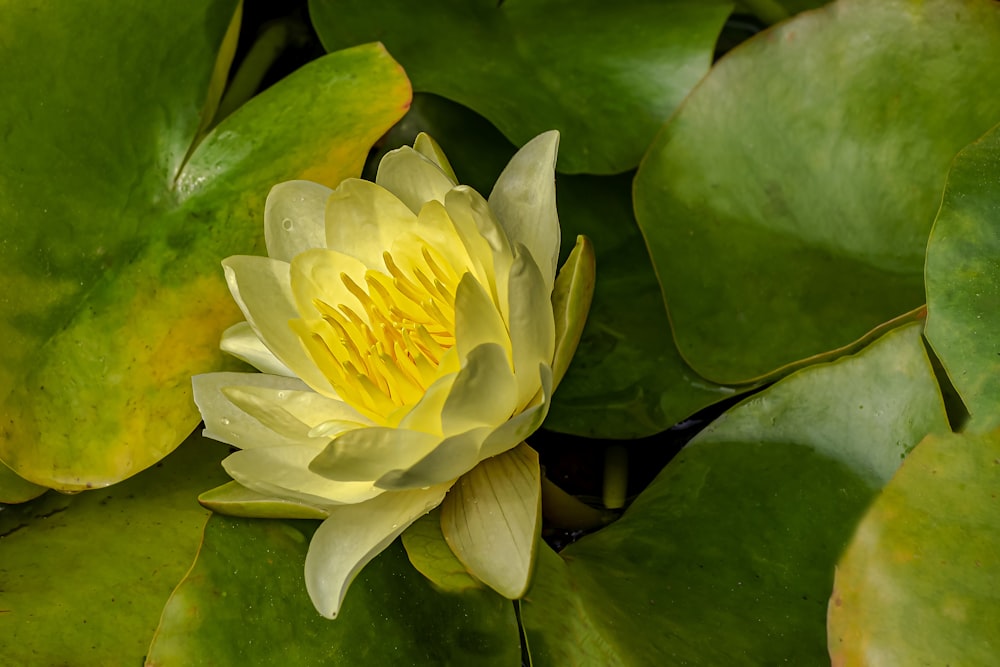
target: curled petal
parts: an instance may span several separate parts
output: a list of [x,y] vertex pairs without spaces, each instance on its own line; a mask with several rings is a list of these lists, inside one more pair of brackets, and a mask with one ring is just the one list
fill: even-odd
[[511,370],[508,353],[500,346],[493,343],[484,343],[471,351],[466,358],[464,367],[457,375],[451,391],[443,406],[441,417],[442,429],[447,436],[483,426],[492,426],[506,422],[513,413],[517,403],[517,382]]
[[490,427],[482,427],[446,438],[439,443],[421,460],[407,467],[388,472],[374,482],[378,488],[394,491],[417,488],[423,488],[434,484],[449,483],[470,470],[481,460],[480,453],[484,439],[491,433]]
[[349,585],[364,566],[383,550],[414,521],[438,505],[449,487],[443,485],[427,489],[384,494],[360,505],[349,505],[333,508],[327,518],[312,537],[305,563],[306,584],[310,596],[319,613],[328,618],[335,618],[339,612]]
[[340,435],[328,444],[309,464],[310,470],[328,479],[340,481],[359,481],[376,479],[390,470],[411,465],[431,451],[442,439],[436,435],[396,428],[374,427],[351,431]]
[[325,246],[324,213],[327,199],[332,192],[331,188],[309,181],[296,180],[278,184],[270,190],[265,204],[264,219],[265,241],[268,255],[273,258],[288,262],[296,255],[306,250]]
[[443,171],[453,183],[457,183],[457,177],[447,157],[437,142],[425,132],[420,132],[415,139],[413,149],[431,161]]
[[553,380],[551,368],[543,364],[539,366],[539,374],[541,390],[525,410],[500,426],[484,441],[479,456],[484,459],[494,456],[506,451],[526,439],[542,425],[550,406],[553,389]]
[[244,321],[231,326],[223,332],[219,349],[253,366],[264,373],[289,377],[295,377],[291,370],[286,367],[260,340],[249,324]]

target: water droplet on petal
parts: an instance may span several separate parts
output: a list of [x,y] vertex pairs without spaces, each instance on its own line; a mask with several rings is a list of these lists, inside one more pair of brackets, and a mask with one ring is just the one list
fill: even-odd
[[222,417],[221,422],[224,426],[228,426],[231,423],[229,418],[223,418]]
[[293,227],[293,221],[289,218],[284,218],[281,224],[283,228],[287,231],[291,231]]
[[287,398],[287,392],[285,391],[280,391],[277,393],[277,397],[279,400],[283,400]]

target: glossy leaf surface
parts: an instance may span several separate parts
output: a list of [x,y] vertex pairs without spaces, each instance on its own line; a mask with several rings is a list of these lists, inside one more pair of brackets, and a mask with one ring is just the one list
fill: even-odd
[[786,370],[802,360],[850,346],[878,326],[922,305],[924,250],[950,162],[957,152],[1000,119],[1000,97],[981,93],[1000,87],[1000,5],[985,1],[846,0],[798,16],[752,38],[723,58],[664,128],[645,157],[635,181],[636,212],[660,278],[680,353],[699,373],[718,382],[739,383]]
[[1000,432],[979,435],[951,435],[927,438],[915,449],[866,514],[838,566],[829,617],[830,654],[834,665],[888,666],[914,664],[991,665],[1000,653],[1000,599],[997,594],[1000,577],[1000,516],[997,490],[1000,486]]
[[160,464],[110,489],[89,491],[73,496],[51,493],[37,500],[0,511],[0,654],[7,665],[61,665],[113,667],[141,665],[170,591],[187,570],[196,552],[209,513],[195,501],[203,485],[222,482],[226,476],[219,463],[229,450],[221,444],[194,435]]
[[239,319],[218,263],[229,254],[261,252],[263,203],[270,186],[285,179],[310,178],[332,185],[359,172],[370,145],[407,109],[410,93],[405,75],[381,47],[372,44],[318,59],[259,96],[221,123],[195,147],[205,117],[218,101],[207,95],[220,48],[238,3],[233,0],[144,4],[141,11],[122,12],[120,7],[23,2],[5,8],[0,54],[4,63],[0,104],[0,202],[5,234],[0,249],[0,337],[4,342],[0,357],[0,460],[34,483],[69,490],[107,486],[156,462],[180,443],[198,421],[190,390],[190,376],[224,365],[217,343],[222,330]]
[[379,39],[404,66],[418,91],[438,94],[472,108],[495,124],[517,146],[545,131],[557,128],[562,134],[558,168],[568,173],[618,173],[635,167],[658,128],[708,70],[715,41],[732,4],[715,0],[601,3],[576,3],[559,0],[522,0],[498,3],[493,0],[437,0],[416,6],[403,0],[372,5],[359,0],[312,0],[309,5],[314,25],[328,51]]
[[800,371],[733,408],[694,440],[673,460],[616,523],[566,548],[559,557],[543,554],[522,611],[534,665],[592,664],[627,665],[662,664],[714,665],[821,664],[826,660],[825,606],[832,586],[834,564],[870,500],[909,450],[928,432],[948,429],[942,402],[920,339],[920,326],[912,325],[890,333],[858,355]]
[[315,522],[242,519],[216,515],[210,520],[196,564],[168,602],[147,663],[152,667],[247,664],[316,665],[439,665],[443,664],[516,665],[520,654],[518,631],[511,603],[484,588],[459,594],[438,593],[409,563],[398,542],[368,564],[352,585],[337,620],[330,621],[317,614],[306,592],[302,567]]

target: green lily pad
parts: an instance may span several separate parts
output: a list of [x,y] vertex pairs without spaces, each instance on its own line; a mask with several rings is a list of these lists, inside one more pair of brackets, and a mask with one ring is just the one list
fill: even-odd
[[673,0],[578,4],[552,0],[522,0],[498,3],[494,0],[438,0],[415,5],[405,0],[373,4],[358,0],[310,0],[310,12],[314,26],[328,51],[374,40],[382,41],[410,74],[415,90],[438,94],[473,109],[494,123],[514,144],[521,145],[545,130],[558,129],[562,134],[558,169],[568,173],[618,173],[635,167],[660,126],[708,70],[715,42],[732,6],[730,2]]
[[227,477],[219,464],[229,448],[195,434],[177,451],[149,470],[110,489],[89,491],[74,496],[51,493],[37,500],[0,511],[0,652],[6,665],[72,665],[76,667],[133,667],[142,663],[164,605],[177,581],[185,574],[196,551],[209,513],[196,502],[198,492],[207,484],[217,483]]
[[827,4],[830,0],[736,0],[736,12],[747,12],[755,15],[764,22],[771,24],[785,20],[797,13]]
[[995,128],[963,151],[955,160],[949,175],[944,197],[927,246],[926,283],[928,305],[927,338],[973,417],[969,427],[985,432],[1000,426],[1000,262],[1000,221],[996,213],[1000,205],[1000,128]]
[[354,581],[336,621],[326,620],[315,611],[306,591],[303,573],[305,556],[316,522],[243,519],[216,515],[209,522],[198,559],[167,604],[147,661],[149,667],[252,664],[309,665],[517,665],[521,653],[515,613],[510,602],[484,588],[459,594],[439,593],[408,561],[398,541],[370,563]]
[[0,503],[21,503],[36,498],[46,491],[47,487],[34,484],[25,480],[12,471],[9,467],[0,462]]
[[643,665],[660,664],[715,665],[822,664],[826,659],[826,605],[833,582],[834,564],[866,507],[906,454],[926,433],[948,430],[943,403],[921,341],[919,324],[894,330],[858,355],[804,369],[737,405],[694,439],[661,473],[616,523],[567,547],[557,558],[541,554],[533,584],[521,608],[534,667],[571,664]]
[[[571,176],[557,175],[557,202],[562,232],[561,266],[581,233],[591,239],[596,256],[597,274],[595,293],[581,341],[567,373],[556,392],[545,425],[547,429],[586,437],[619,439],[643,437],[663,431],[706,406],[731,397],[749,388],[716,385],[701,378],[682,361],[669,336],[669,323],[655,275],[631,209],[630,176]],[[412,143],[419,131],[427,132],[441,144],[461,181],[486,194],[516,149],[492,125],[470,110],[434,95],[416,94],[411,110],[388,134],[379,152]]]
[[950,161],[960,149],[1000,120],[1000,97],[989,92],[1000,88],[1000,5],[985,0],[867,1],[847,0],[798,16],[752,38],[720,60],[659,135],[641,164],[635,183],[636,213],[660,279],[680,354],[702,375],[720,383],[740,383],[788,371],[799,361],[845,350],[885,329],[879,326],[922,305],[924,252]]
[[191,375],[225,366],[217,345],[222,330],[240,318],[225,285],[219,261],[230,254],[261,253],[263,203],[270,186],[285,179],[308,178],[331,184],[359,172],[369,147],[407,108],[411,91],[403,72],[380,46],[368,45],[320,58],[263,93],[226,119],[194,147],[217,99],[208,94],[220,47],[238,5],[237,0],[186,0],[135,9],[34,1],[14,4],[5,11],[0,57],[4,64],[4,93],[0,100],[0,199],[3,203],[4,239],[0,247],[0,340],[5,341],[0,356],[0,460],[32,483],[68,490],[106,486],[150,466],[178,445],[199,420],[189,389]]
[[835,586],[830,602],[829,631],[830,654],[834,665],[993,665],[1000,654],[1000,599],[997,594],[1000,577],[1000,517],[998,497],[1000,486],[1000,431],[988,434],[929,437],[916,448],[861,521],[851,543],[837,567]]

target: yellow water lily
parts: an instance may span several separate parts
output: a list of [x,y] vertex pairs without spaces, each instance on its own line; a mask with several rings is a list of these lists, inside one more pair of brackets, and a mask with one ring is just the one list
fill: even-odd
[[267,256],[234,256],[222,262],[230,290],[247,320],[225,331],[221,348],[258,368],[262,373],[214,373],[194,377],[194,397],[205,421],[205,435],[240,448],[222,463],[235,482],[203,495],[202,502],[216,510],[239,515],[323,519],[310,544],[305,566],[307,590],[320,614],[336,617],[350,583],[362,568],[417,519],[441,504],[441,532],[468,572],[510,599],[520,597],[528,587],[538,534],[540,476],[537,455],[523,441],[540,426],[578,341],[593,289],[593,253],[582,237],[557,278],[560,230],[556,212],[554,170],[559,134],[549,131],[526,144],[503,171],[487,201],[473,189],[460,185],[439,146],[426,135],[382,158],[375,182],[349,178],[334,189],[306,181],[283,182],[270,191],[264,212]]

